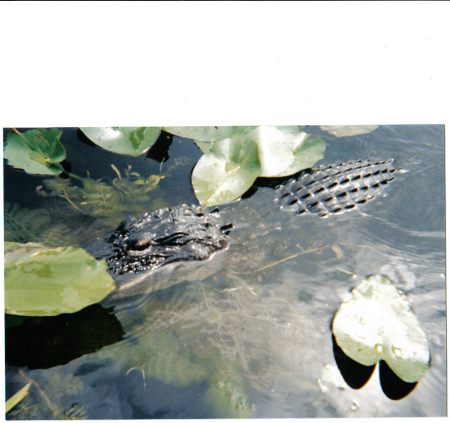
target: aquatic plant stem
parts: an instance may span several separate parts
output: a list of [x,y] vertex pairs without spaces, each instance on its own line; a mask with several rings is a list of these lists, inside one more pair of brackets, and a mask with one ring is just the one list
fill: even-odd
[[68,176],[74,179],[76,179],[82,181],[85,179],[85,178],[78,176],[69,172],[64,169],[63,169],[61,173],[63,173]]
[[30,386],[31,386],[31,382],[30,382],[26,385],[15,394],[9,399],[6,402],[5,409],[5,413],[7,413],[13,408],[28,395],[28,391]]
[[285,261],[290,260],[297,257],[305,254],[319,252],[331,246],[329,245],[322,247],[308,250],[300,252],[282,259],[268,265],[262,267],[255,270],[255,272],[259,272],[267,269]]
[[57,412],[56,408],[48,396],[45,392],[35,380],[31,378],[30,378],[21,368],[19,372],[22,377],[26,379],[27,382],[31,383],[36,386],[39,391],[39,392],[46,402],[48,406],[51,410],[54,416],[56,416]]

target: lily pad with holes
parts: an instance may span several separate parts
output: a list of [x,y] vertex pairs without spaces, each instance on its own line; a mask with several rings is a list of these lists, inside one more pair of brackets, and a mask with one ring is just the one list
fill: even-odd
[[99,302],[115,289],[115,282],[107,271],[107,264],[105,260],[98,261],[83,249],[71,247],[49,248],[33,243],[17,246],[17,242],[12,246],[5,243],[5,256],[4,260],[5,276],[5,313],[26,316],[52,316],[64,313],[72,313],[80,310],[89,305]]
[[107,150],[115,153],[133,156],[138,156],[148,151],[157,140],[160,134],[160,128],[156,127],[106,127],[90,128],[84,127],[79,129],[94,143]]
[[210,151],[202,156],[197,163],[192,173],[192,182],[195,193],[201,205],[208,206],[223,204],[235,200],[248,190],[260,173],[260,165],[258,155],[258,151],[256,143],[250,140],[235,138],[230,138],[213,143]]
[[373,365],[383,359],[391,369],[402,380],[409,383],[416,382],[424,376],[428,368],[430,360],[430,354],[426,336],[413,312],[410,308],[406,299],[398,291],[389,279],[380,275],[375,275],[369,277],[353,290],[350,298],[342,303],[337,312],[333,321],[332,330],[337,343],[347,356],[361,364],[368,366]]
[[31,174],[53,175],[58,174],[62,171],[61,161],[65,160],[66,152],[59,140],[61,136],[62,132],[54,128],[49,130],[41,129],[34,129],[21,133],[15,129],[10,131],[6,137],[6,144],[4,148],[4,158],[8,159],[8,164],[18,169],[22,169]]

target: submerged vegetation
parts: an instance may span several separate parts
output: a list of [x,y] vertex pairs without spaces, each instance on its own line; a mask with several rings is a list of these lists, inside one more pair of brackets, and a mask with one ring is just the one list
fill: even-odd
[[152,197],[150,192],[156,189],[164,175],[151,175],[147,178],[143,177],[137,172],[133,172],[131,166],[126,169],[124,177],[115,166],[111,165],[118,177],[107,183],[101,179],[95,180],[91,178],[78,178],[81,182],[82,186],[74,184],[71,179],[64,179],[59,177],[43,180],[43,186],[38,187],[38,193],[43,196],[53,196],[65,198],[70,205],[80,213],[100,219],[108,226],[112,227],[118,225],[125,214],[140,214],[151,208]]
[[23,243],[32,242],[38,242],[47,246],[59,246],[70,245],[71,236],[69,228],[61,222],[55,221],[49,210],[43,209],[29,209],[16,204],[4,203],[4,242],[11,242]]

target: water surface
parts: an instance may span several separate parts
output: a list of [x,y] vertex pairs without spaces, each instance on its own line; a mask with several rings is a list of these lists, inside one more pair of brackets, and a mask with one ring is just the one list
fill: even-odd
[[[409,125],[405,126],[382,126],[369,134],[338,139],[314,126],[305,130],[321,137],[328,144],[322,164],[369,158],[379,160],[394,159],[396,178],[379,197],[357,210],[323,219],[310,215],[294,216],[276,210],[273,189],[261,180],[254,195],[222,208],[224,219],[233,222],[232,242],[217,272],[203,280],[187,281],[110,309],[95,306],[61,323],[47,324],[48,318],[36,319],[27,324],[44,338],[51,332],[48,345],[61,343],[75,353],[44,360],[38,355],[49,356],[39,336],[30,337],[16,328],[6,332],[6,385],[8,398],[31,379],[39,386],[8,417],[12,419],[82,417],[93,419],[254,417],[373,417],[446,416],[446,358],[444,136],[444,126]],[[382,392],[376,368],[369,382],[359,390],[351,389],[340,376],[333,351],[331,322],[339,306],[350,290],[371,274],[385,274],[405,295],[427,336],[433,359],[427,373],[410,395],[398,401],[391,400]],[[190,172],[200,154],[193,142],[173,137],[169,150],[156,157],[129,158],[107,153],[103,156],[74,130],[65,128],[62,140],[67,150],[72,172],[79,174],[87,169],[95,179],[107,175],[112,178],[111,163],[121,170],[129,164],[143,175],[167,173],[155,195],[154,204],[172,205],[196,202],[190,183]],[[28,207],[51,207],[64,213],[68,206],[65,200],[38,197],[33,189],[41,183],[39,177],[26,175],[5,166],[5,201]],[[73,240],[82,243],[111,229],[90,219],[84,219],[82,227],[72,228]],[[64,341],[59,326],[75,328]],[[16,343],[21,345],[20,354],[8,352]]]

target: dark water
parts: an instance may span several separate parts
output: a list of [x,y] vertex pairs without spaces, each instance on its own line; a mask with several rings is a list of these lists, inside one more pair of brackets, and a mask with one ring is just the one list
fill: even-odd
[[[327,149],[322,164],[359,159],[394,159],[398,173],[383,195],[359,210],[324,219],[313,216],[294,216],[274,210],[273,190],[266,181],[258,181],[257,192],[239,203],[221,208],[223,215],[235,224],[232,243],[219,271],[206,279],[182,283],[144,297],[130,304],[113,304],[114,309],[95,305],[75,315],[55,318],[29,319],[6,331],[6,397],[10,396],[30,380],[35,381],[28,398],[7,415],[10,419],[83,417],[93,419],[252,417],[349,417],[446,416],[446,357],[444,141],[443,126],[417,126],[382,126],[369,134],[338,139],[314,126],[306,131],[325,139]],[[398,401],[391,400],[382,392],[377,368],[368,383],[359,390],[352,389],[341,377],[336,363],[330,326],[337,309],[350,290],[370,274],[385,274],[404,293],[427,336],[433,360],[425,376],[408,396]],[[196,203],[190,183],[190,172],[201,153],[192,142],[175,137],[160,143],[155,155],[134,159],[104,152],[91,145],[74,129],[64,129],[62,139],[72,172],[81,176],[87,169],[93,178],[116,177],[110,166],[111,162],[121,171],[129,164],[142,175],[166,173],[148,206]],[[39,197],[34,191],[43,178],[23,174],[5,166],[5,202],[18,203],[25,207],[51,208],[57,213],[73,213],[64,198]],[[68,221],[73,242],[83,243],[88,238],[84,233],[99,234],[111,230],[106,224],[85,217],[75,230]]]

